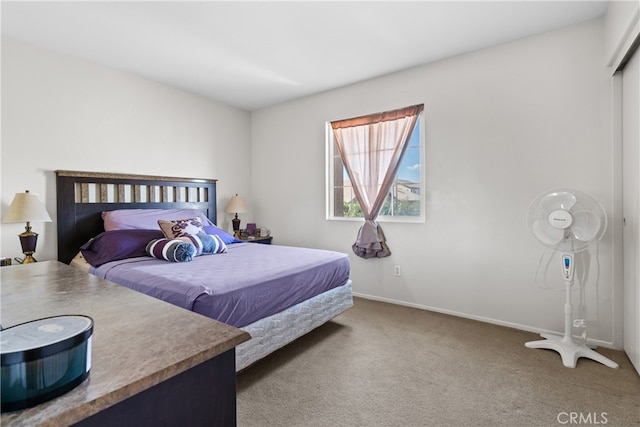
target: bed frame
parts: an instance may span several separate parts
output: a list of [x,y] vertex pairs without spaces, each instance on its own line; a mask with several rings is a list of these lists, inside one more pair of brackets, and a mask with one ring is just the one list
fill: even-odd
[[125,174],[85,172],[56,170],[57,204],[58,259],[68,265],[84,243],[104,230],[101,212],[119,209],[198,209],[205,213],[212,222],[217,225],[216,180]]
[[[58,260],[69,265],[84,243],[104,230],[101,212],[119,209],[200,209],[216,225],[216,180],[112,173],[103,173],[56,170],[57,191]],[[330,320],[353,305],[351,280],[347,283],[274,315],[257,321],[241,328],[250,334],[252,338],[236,347],[236,371],[240,371],[253,363]]]

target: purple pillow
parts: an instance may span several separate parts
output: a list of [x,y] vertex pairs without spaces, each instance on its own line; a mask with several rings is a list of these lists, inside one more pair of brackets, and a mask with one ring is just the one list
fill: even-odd
[[119,209],[121,210],[107,211],[103,212],[102,215],[105,231],[132,229],[149,229],[154,230],[158,228],[158,220],[174,220],[195,217],[199,217],[204,225],[212,224],[203,212],[196,209]]
[[210,235],[218,235],[222,240],[226,244],[238,243],[243,242],[222,230],[213,225],[206,225],[206,223],[203,227],[205,232]]
[[80,249],[84,257],[93,267],[97,267],[108,262],[135,257],[147,256],[146,249],[146,245],[153,239],[163,238],[164,236],[161,230],[148,230],[140,229],[138,230],[121,230],[107,231],[103,232],[82,246]]

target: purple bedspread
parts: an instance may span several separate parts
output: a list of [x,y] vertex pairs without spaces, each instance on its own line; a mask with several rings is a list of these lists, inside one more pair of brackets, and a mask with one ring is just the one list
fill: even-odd
[[275,314],[314,296],[341,285],[349,279],[350,263],[347,254],[332,251],[284,246],[249,243],[230,244],[228,253],[198,256],[190,262],[176,263],[145,257],[140,257],[111,262],[90,270],[93,274],[119,284],[234,326],[242,327],[262,318]]

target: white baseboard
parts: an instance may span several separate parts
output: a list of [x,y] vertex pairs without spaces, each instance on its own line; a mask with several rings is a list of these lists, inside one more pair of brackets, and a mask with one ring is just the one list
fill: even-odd
[[[398,300],[384,298],[355,292],[352,294],[356,297],[393,304],[415,308],[459,317],[516,329],[540,334],[545,333],[563,335],[564,332],[547,330],[510,322],[501,321],[496,319],[479,316],[428,306],[421,305]],[[591,339],[587,339],[586,344],[591,347],[603,347],[618,350],[623,350],[614,346],[612,342]]]

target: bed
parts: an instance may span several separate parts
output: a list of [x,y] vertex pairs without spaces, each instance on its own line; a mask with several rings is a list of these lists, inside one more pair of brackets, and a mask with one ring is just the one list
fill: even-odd
[[[333,251],[243,242],[217,228],[216,180],[58,170],[56,174],[57,197],[58,259],[108,280],[245,330],[252,338],[236,348],[236,372],[241,370],[335,317],[353,305],[348,255]],[[141,253],[140,241],[171,245],[160,228],[150,229],[150,220],[164,219],[175,230],[177,224],[182,226],[182,216],[193,216],[203,242],[211,240],[210,254],[198,254],[207,243],[177,244],[192,251],[184,257],[189,262],[172,262],[149,244],[142,244],[147,253]],[[196,232],[186,235],[193,240]]]

